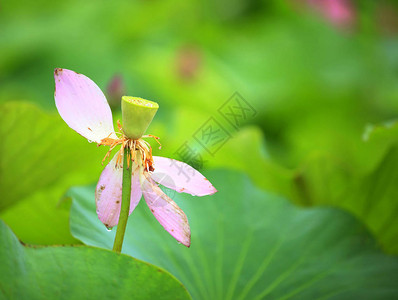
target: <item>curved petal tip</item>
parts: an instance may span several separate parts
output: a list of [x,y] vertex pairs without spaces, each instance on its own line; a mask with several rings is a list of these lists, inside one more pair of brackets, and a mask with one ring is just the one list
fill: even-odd
[[183,192],[188,193],[194,196],[202,196],[211,195],[218,192],[208,179],[204,177],[201,173],[185,163],[172,159],[163,157],[153,156],[155,169],[151,177],[157,182],[180,193]]
[[90,79],[83,75],[67,69],[55,68],[54,72],[55,86],[55,91],[54,96],[57,109],[64,121],[74,130],[89,140],[99,143],[103,139],[107,137],[115,137],[113,126],[112,113],[104,95],[98,86]]

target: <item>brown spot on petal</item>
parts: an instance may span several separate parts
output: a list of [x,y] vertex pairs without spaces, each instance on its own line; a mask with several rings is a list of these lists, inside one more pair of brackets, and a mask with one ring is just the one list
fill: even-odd
[[54,74],[58,76],[58,74],[59,76],[61,72],[62,74],[63,69],[61,68],[55,68],[54,73]]
[[105,189],[105,185],[101,185],[100,188],[101,191]]
[[115,202],[118,204],[121,202],[118,200]]
[[92,131],[92,130],[89,126],[88,128],[87,126],[88,130]]
[[154,209],[151,209],[151,212],[154,213]]
[[174,229],[171,229],[171,232],[174,232]]

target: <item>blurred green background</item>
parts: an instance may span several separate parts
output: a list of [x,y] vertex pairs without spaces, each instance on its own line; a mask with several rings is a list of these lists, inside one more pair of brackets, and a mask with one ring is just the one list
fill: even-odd
[[[398,109],[398,7],[394,1],[313,1],[309,0],[271,1],[262,0],[170,1],[151,0],[131,1],[4,1],[0,7],[0,172],[0,216],[24,243],[46,245],[80,243],[69,229],[69,201],[61,201],[70,186],[96,183],[102,168],[100,162],[107,149],[97,148],[70,130],[57,114],[53,98],[54,88],[53,69],[57,67],[70,69],[90,77],[106,94],[114,111],[114,120],[121,119],[118,100],[122,94],[141,97],[158,102],[161,108],[147,132],[161,137],[162,150],[153,143],[154,154],[185,160],[177,155],[178,150],[186,141],[203,158],[203,164],[197,165],[204,171],[221,168],[245,173],[256,187],[288,199],[295,205],[307,207],[316,206],[337,208],[349,213],[372,234],[378,247],[388,255],[398,255],[398,125],[396,121]],[[210,117],[216,119],[232,137],[212,156],[196,142],[193,136]],[[257,113],[241,120],[238,128],[234,128],[218,111],[236,91]]]

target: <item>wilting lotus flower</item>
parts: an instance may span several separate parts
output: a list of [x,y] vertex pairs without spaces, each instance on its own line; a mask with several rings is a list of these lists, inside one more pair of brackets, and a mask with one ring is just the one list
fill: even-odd
[[[118,224],[121,208],[124,149],[128,149],[127,156],[131,165],[131,198],[129,214],[133,211],[143,195],[150,210],[162,226],[178,241],[188,247],[190,246],[190,230],[187,218],[183,211],[160,189],[156,182],[179,192],[185,192],[195,196],[201,196],[213,194],[217,191],[209,181],[201,174],[185,163],[162,157],[152,156],[152,150],[149,144],[140,137],[154,137],[149,135],[142,136],[159,107],[156,103],[139,98],[127,97],[122,97],[123,121],[123,128],[119,125],[120,132],[116,133],[113,128],[112,113],[104,95],[98,86],[91,80],[85,76],[66,69],[55,69],[54,75],[56,85],[55,100],[58,111],[65,122],[73,129],[87,139],[100,145],[111,146],[105,158],[109,156],[111,150],[121,144],[121,148],[104,169],[97,185],[95,194],[98,217],[106,227],[110,228]],[[186,174],[191,175],[187,179]]]

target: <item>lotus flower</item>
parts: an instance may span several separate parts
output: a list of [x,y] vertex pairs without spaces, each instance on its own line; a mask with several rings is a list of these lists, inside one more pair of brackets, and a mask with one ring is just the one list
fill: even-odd
[[[64,69],[55,69],[55,102],[59,113],[68,126],[87,139],[101,145],[109,146],[110,150],[105,158],[109,157],[111,150],[121,144],[121,148],[105,167],[99,179],[96,189],[95,198],[98,217],[105,226],[110,228],[118,224],[121,207],[123,167],[122,162],[125,148],[130,149],[131,177],[131,198],[129,214],[133,211],[143,195],[148,207],[161,225],[179,242],[188,247],[190,246],[190,229],[187,218],[183,211],[160,189],[159,184],[179,192],[185,192],[195,196],[202,196],[214,194],[217,190],[213,186],[202,174],[185,163],[164,157],[152,156],[152,150],[149,144],[140,137],[132,138],[125,135],[126,131],[119,123],[119,132],[115,132],[111,110],[104,95],[98,86],[86,76]],[[129,101],[134,101],[152,107],[155,103],[139,98],[127,97]],[[135,120],[123,118],[123,122],[133,124]],[[147,135],[142,137],[154,137]],[[137,119],[137,124],[141,121]]]

